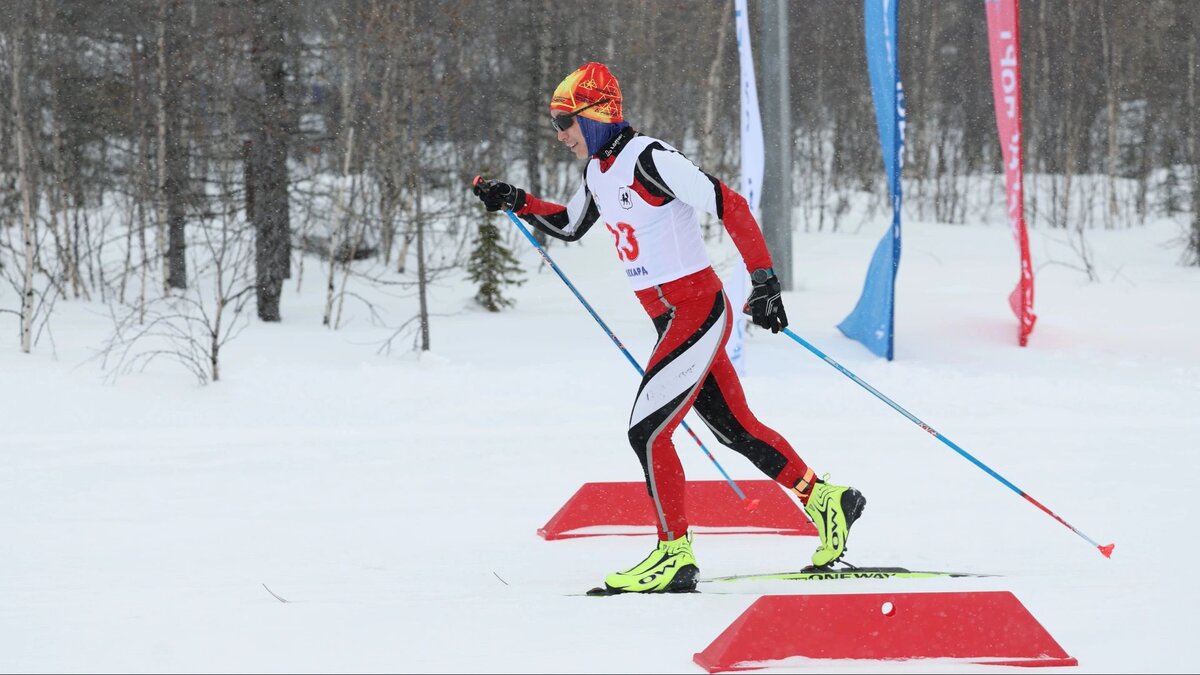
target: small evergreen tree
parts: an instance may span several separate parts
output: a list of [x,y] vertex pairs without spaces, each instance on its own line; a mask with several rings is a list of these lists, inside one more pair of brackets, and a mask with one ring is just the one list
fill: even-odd
[[521,270],[517,260],[513,254],[502,242],[498,228],[492,223],[485,221],[480,224],[478,235],[468,265],[469,278],[480,286],[475,298],[477,302],[491,312],[499,312],[502,308],[513,306],[513,301],[503,296],[503,287],[523,284],[524,280],[518,277]]

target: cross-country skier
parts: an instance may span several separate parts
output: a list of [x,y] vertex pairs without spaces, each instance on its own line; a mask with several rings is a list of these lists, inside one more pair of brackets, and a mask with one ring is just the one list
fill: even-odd
[[754,286],[743,309],[757,325],[777,333],[788,325],[778,281],[763,236],[744,198],[663,141],[638,133],[624,120],[619,82],[602,63],[588,62],[567,76],[556,88],[550,102],[551,122],[558,140],[587,165],[580,186],[566,206],[545,201],[501,181],[477,179],[473,190],[489,211],[509,210],[546,234],[567,241],[579,240],[601,218],[615,241],[616,252],[639,300],[653,321],[659,336],[636,396],[628,426],[628,438],[643,467],[657,517],[659,546],[637,566],[605,577],[608,592],[674,592],[695,590],[698,573],[685,508],[685,477],[672,440],[673,433],[690,409],[695,409],[720,442],[744,455],[768,476],[792,490],[816,525],[821,543],[812,556],[814,566],[828,566],[843,556],[850,528],[861,513],[866,501],[858,490],[825,482],[804,462],[782,436],[759,421],[749,409],[741,385],[725,349],[732,325],[732,313],[721,282],[708,258],[696,212],[702,210],[720,218],[747,265]]

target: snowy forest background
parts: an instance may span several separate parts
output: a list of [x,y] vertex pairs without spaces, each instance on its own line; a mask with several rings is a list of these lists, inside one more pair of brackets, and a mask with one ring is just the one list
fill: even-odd
[[[505,178],[549,199],[563,200],[578,180],[579,165],[557,146],[547,123],[548,94],[564,75],[588,59],[608,63],[623,85],[626,116],[636,128],[667,140],[735,187],[739,184],[738,67],[732,3],[649,0],[585,3],[515,0],[384,1],[6,0],[0,4],[0,317],[16,315],[20,349],[52,351],[56,306],[90,300],[108,308],[113,330],[103,352],[116,370],[164,356],[184,364],[201,382],[220,379],[220,350],[248,320],[279,321],[288,315],[283,284],[325,286],[324,324],[337,329],[345,302],[371,304],[346,284],[353,277],[418,301],[415,316],[389,320],[395,347],[429,350],[431,313],[423,298],[429,283],[470,274],[480,286],[479,302],[495,311],[506,307],[504,289],[522,276],[504,255],[515,234],[484,213],[467,188],[475,174]],[[1028,226],[1061,230],[1072,244],[1071,263],[1090,274],[1088,231],[1135,228],[1163,216],[1184,222],[1181,265],[1200,265],[1200,107],[1197,100],[1200,4],[1190,0],[1025,0],[1021,18]],[[918,218],[953,224],[990,219],[1003,228],[1003,185],[992,98],[983,1],[904,0],[899,7],[901,73],[907,104],[905,208]],[[794,130],[793,229],[808,232],[856,231],[888,208],[864,53],[861,2],[795,2],[790,5],[791,118]],[[750,22],[757,36],[763,5],[751,2]]]

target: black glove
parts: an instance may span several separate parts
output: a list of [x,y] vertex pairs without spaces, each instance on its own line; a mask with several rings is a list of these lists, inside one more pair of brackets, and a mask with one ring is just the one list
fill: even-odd
[[473,192],[484,204],[487,211],[492,212],[503,210],[517,211],[524,205],[526,197],[525,191],[503,182],[476,177],[473,188]]
[[750,294],[743,309],[744,313],[750,315],[753,323],[758,326],[769,329],[775,334],[789,326],[781,298],[781,284],[772,271],[763,281],[754,281]]

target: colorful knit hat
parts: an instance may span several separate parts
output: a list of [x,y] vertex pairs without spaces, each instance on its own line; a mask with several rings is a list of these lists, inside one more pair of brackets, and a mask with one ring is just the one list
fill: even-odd
[[571,113],[591,104],[602,102],[581,112],[579,116],[605,123],[618,123],[623,121],[622,108],[622,96],[618,82],[605,65],[595,62],[587,62],[565,78],[554,91],[550,105],[550,109]]

